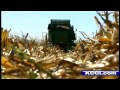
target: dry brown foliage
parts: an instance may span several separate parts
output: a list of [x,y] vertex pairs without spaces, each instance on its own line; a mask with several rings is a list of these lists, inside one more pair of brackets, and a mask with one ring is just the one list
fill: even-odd
[[[31,38],[30,40],[27,39],[28,35],[28,32],[27,34],[22,36],[22,38],[18,36],[14,36],[9,38],[9,41],[8,39],[9,31],[7,30],[2,29],[2,39],[1,43],[2,49],[2,61],[1,65],[2,69],[2,79],[53,79],[117,79],[120,77],[116,76],[82,76],[80,72],[83,70],[119,70],[119,13],[118,11],[108,12],[110,11],[105,11],[103,12],[97,12],[99,16],[100,16],[104,23],[102,24],[98,19],[98,17],[94,17],[96,21],[99,26],[99,30],[93,38],[91,38],[84,32],[80,31],[80,32],[83,36],[85,39],[83,40],[80,38],[73,49],[68,52],[65,52],[59,49],[59,47],[51,46],[47,43],[47,39],[43,40],[39,42],[34,39]],[[112,15],[115,21],[111,21],[109,18],[110,15]],[[11,48],[7,50],[6,46]]]

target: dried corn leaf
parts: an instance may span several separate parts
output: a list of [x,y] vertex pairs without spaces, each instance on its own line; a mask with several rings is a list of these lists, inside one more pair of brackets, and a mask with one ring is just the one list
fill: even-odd
[[1,64],[7,67],[15,68],[13,67],[15,67],[9,60],[9,59],[3,56],[1,56]]
[[101,37],[99,38],[99,42],[107,42],[111,40],[106,36]]
[[119,76],[102,76],[98,79],[119,79]]

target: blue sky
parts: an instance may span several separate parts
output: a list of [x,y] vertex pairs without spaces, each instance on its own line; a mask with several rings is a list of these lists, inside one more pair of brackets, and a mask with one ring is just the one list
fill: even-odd
[[97,13],[94,11],[2,11],[1,14],[1,26],[6,29],[10,29],[11,27],[11,33],[19,35],[22,35],[22,32],[26,34],[28,31],[29,35],[29,36],[34,37],[38,37],[36,38],[42,39],[42,34],[43,32],[47,32],[47,28],[49,23],[50,23],[50,19],[70,19],[71,25],[74,25],[74,30],[77,29],[76,36],[77,34],[77,40],[80,36],[82,39],[82,36],[79,31],[83,31],[88,35],[91,37],[93,36],[92,33],[93,32],[95,33],[97,29],[98,32],[98,26],[96,24],[96,20],[95,22],[94,16],[95,16],[99,17]]

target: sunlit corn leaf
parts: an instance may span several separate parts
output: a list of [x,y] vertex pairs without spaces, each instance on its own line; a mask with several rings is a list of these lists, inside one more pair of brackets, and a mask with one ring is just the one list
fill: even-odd
[[1,64],[7,67],[14,68],[15,66],[11,63],[9,59],[3,56],[1,56]]
[[2,33],[1,37],[2,35],[1,39],[2,37],[1,44],[2,48],[4,48],[4,46],[7,50],[8,49],[9,41],[9,32],[12,30],[6,31],[8,30],[3,31],[2,29],[1,35]]
[[107,42],[111,40],[106,36],[101,37],[99,38],[99,42]]
[[24,77],[19,77],[10,75],[2,75],[1,79],[29,79],[25,77],[23,78]]
[[98,78],[99,79],[119,79],[119,76],[100,76],[102,77]]

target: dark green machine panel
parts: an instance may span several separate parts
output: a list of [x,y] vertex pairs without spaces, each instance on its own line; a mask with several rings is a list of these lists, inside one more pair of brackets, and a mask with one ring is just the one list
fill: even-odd
[[48,39],[51,44],[55,45],[64,44],[66,47],[72,45],[73,41],[77,38],[75,38],[75,34],[73,28],[74,27],[70,25],[70,20],[55,20],[57,19],[54,20],[52,19],[50,24],[48,26],[48,35],[49,39]]
[[51,32],[54,45],[56,43],[68,43],[69,41],[69,32],[64,30],[59,29],[57,30],[53,30],[55,31]]

